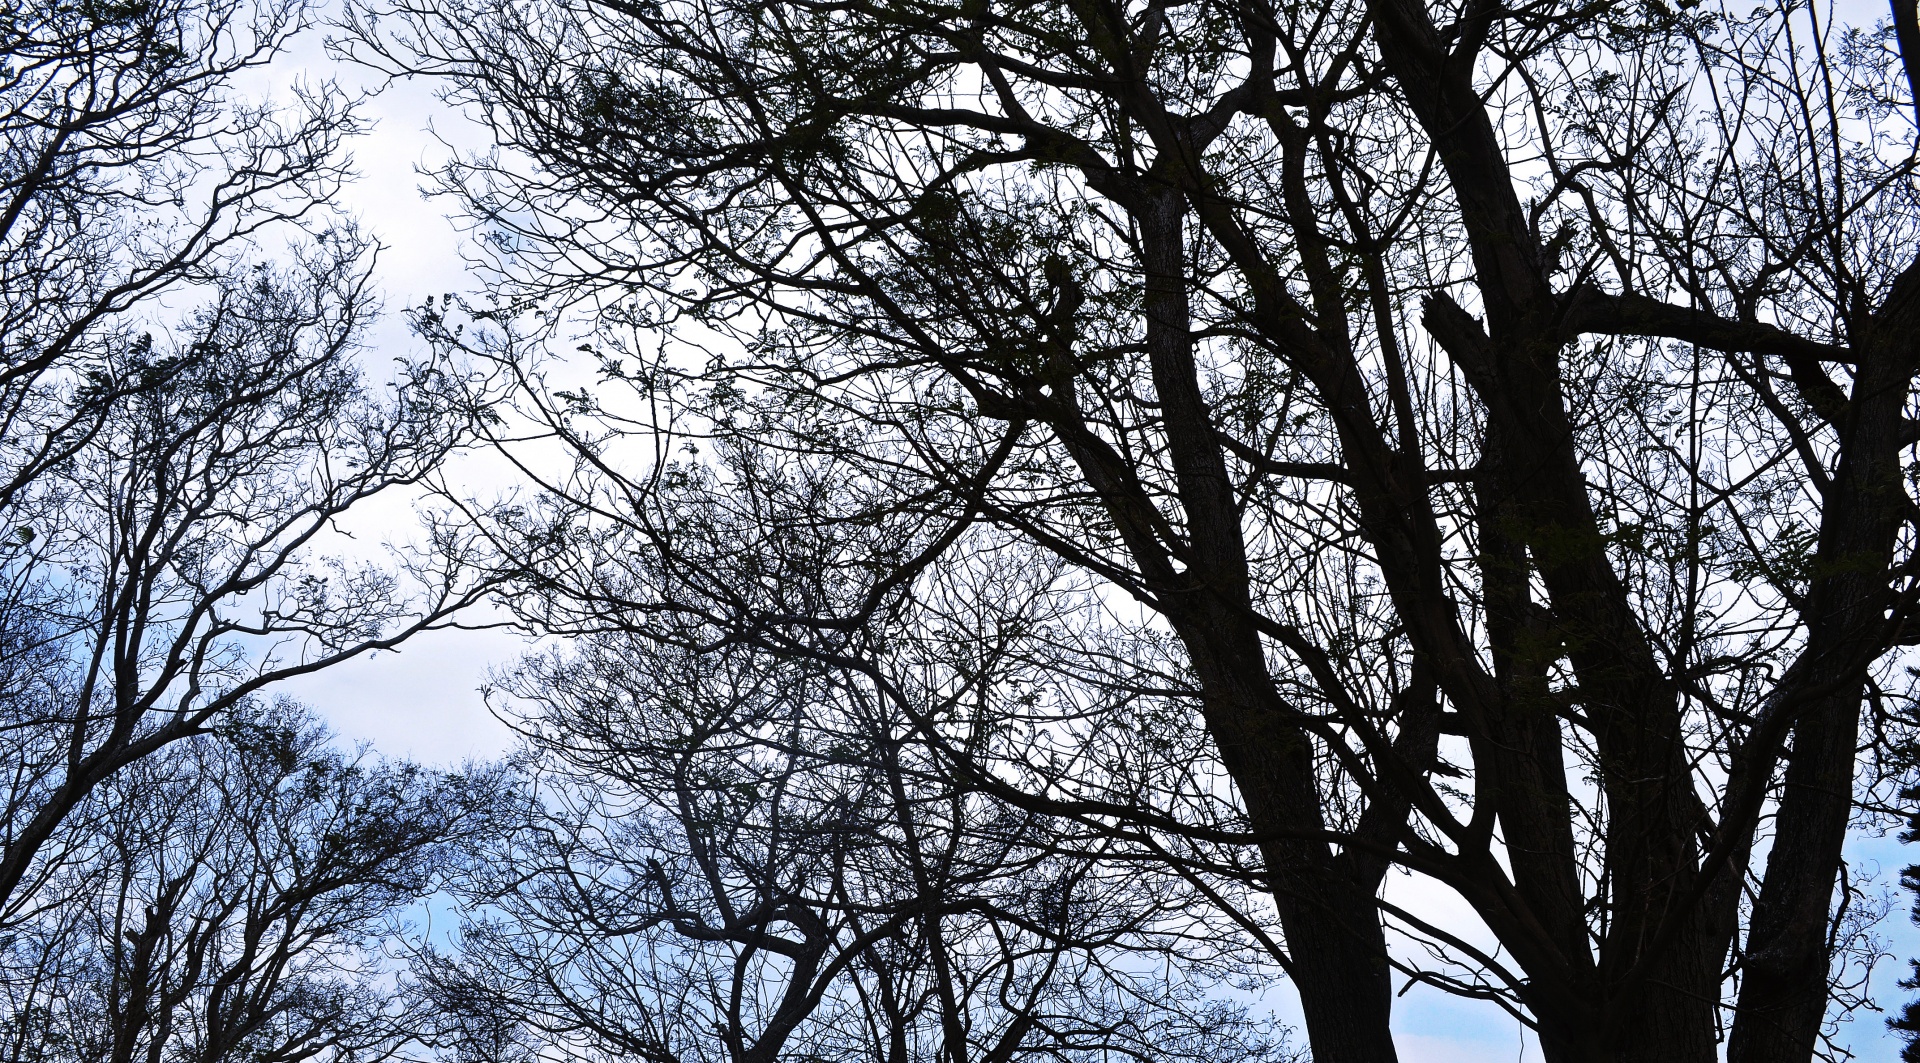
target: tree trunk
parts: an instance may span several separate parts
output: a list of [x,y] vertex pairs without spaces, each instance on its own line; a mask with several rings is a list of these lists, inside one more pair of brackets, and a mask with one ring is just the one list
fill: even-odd
[[1829,912],[1850,813],[1858,722],[1866,672],[1887,643],[1886,618],[1894,599],[1885,575],[1892,562],[1897,532],[1908,505],[1900,458],[1908,429],[1905,413],[1914,368],[1920,361],[1920,263],[1913,264],[1897,280],[1880,312],[1861,323],[1864,352],[1840,428],[1842,458],[1828,489],[1807,612],[1809,634],[1797,680],[1786,692],[1811,698],[1795,725],[1773,848],[1749,932],[1738,1012],[1729,1046],[1729,1063],[1804,1063],[1811,1055],[1825,1014],[1830,957]]
[[1324,827],[1309,738],[1284,718],[1288,708],[1275,692],[1253,618],[1251,579],[1237,502],[1196,375],[1184,267],[1184,196],[1169,188],[1147,198],[1135,215],[1141,231],[1146,339],[1193,558],[1182,586],[1167,589],[1170,617],[1191,657],[1203,689],[1208,725],[1257,831],[1280,835],[1262,847],[1292,961],[1316,1063],[1392,1063],[1397,1059],[1390,1031],[1391,986],[1381,923],[1374,895],[1379,880],[1359,884],[1342,871],[1320,834]]

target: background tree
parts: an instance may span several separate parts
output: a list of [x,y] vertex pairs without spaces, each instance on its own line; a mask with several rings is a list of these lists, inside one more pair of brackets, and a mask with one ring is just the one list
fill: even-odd
[[507,802],[499,773],[451,774],[342,754],[303,710],[282,702],[233,719],[221,732],[184,739],[118,773],[64,823],[75,849],[31,916],[9,928],[0,980],[4,1001],[4,1059],[42,1063],[77,1061],[383,1059],[408,1044],[412,1025],[396,993],[391,948],[410,936],[402,919],[462,861],[470,843],[504,818]]
[[404,364],[389,386],[361,374],[359,341],[376,304],[369,287],[374,245],[330,207],[347,172],[346,140],[360,128],[350,99],[330,85],[298,90],[289,109],[247,104],[233,96],[235,78],[270,61],[312,18],[306,3],[281,0],[87,1],[7,6],[0,24],[0,530],[0,647],[0,750],[8,769],[0,800],[0,925],[38,909],[77,836],[60,826],[121,770],[253,703],[269,684],[372,651],[444,622],[473,594],[454,552],[407,570],[331,561],[320,554],[326,536],[367,498],[420,482],[462,440],[463,423],[435,406],[432,383],[441,367]]
[[[114,773],[177,740],[205,731],[274,682],[399,642],[414,632],[441,622],[471,596],[455,566],[404,573],[317,557],[314,540],[360,501],[428,473],[457,438],[458,426],[418,400],[413,382],[385,400],[362,383],[354,343],[365,307],[360,246],[340,238],[287,273],[258,268],[220,285],[212,305],[192,317],[179,347],[137,345],[109,367],[115,374],[101,390],[122,390],[84,444],[19,490],[6,512],[13,537],[4,557],[11,642],[20,655],[4,707],[10,770],[0,834],[0,892],[8,913],[32,905],[63,857],[49,847],[63,820]],[[76,382],[74,403],[89,402],[90,385]]]
[[[1138,642],[1174,636],[1189,697],[1243,814],[1236,837],[1259,854],[1317,1060],[1391,1060],[1390,973],[1406,936],[1445,961],[1413,975],[1501,1004],[1535,1029],[1549,1060],[1689,1060],[1807,1060],[1829,1018],[1833,902],[1867,710],[1884,736],[1903,690],[1885,687],[1914,602],[1911,384],[1920,347],[1914,96],[1920,32],[1905,0],[1878,26],[1845,27],[1808,4],[1186,3],[688,2],[409,0],[370,7],[354,45],[365,60],[445,79],[447,98],[490,126],[503,154],[450,165],[444,179],[497,257],[496,310],[586,314],[602,382],[564,391],[525,370],[528,413],[580,456],[575,477],[545,480],[575,507],[559,526],[626,526],[664,573],[635,615],[711,614],[736,637],[798,648],[867,622],[877,601],[1003,534],[1039,545],[1139,606]],[[873,527],[888,551],[838,562],[865,571],[872,593],[789,603],[770,590],[765,556],[687,551],[684,440],[789,453],[816,473],[804,520]],[[1475,919],[1442,926],[1381,896],[1391,866],[1456,895]],[[735,475],[712,488],[742,509],[788,502]],[[1140,801],[1126,815],[1175,833],[1182,810]]]
[[[1044,569],[919,599],[914,615],[844,643],[839,664],[734,646],[717,651],[660,641],[616,603],[649,561],[608,537],[591,553],[598,606],[553,583],[521,605],[549,631],[566,617],[577,637],[569,651],[527,659],[495,691],[526,737],[525,763],[542,808],[463,895],[471,912],[457,952],[432,955],[418,970],[426,1013],[441,1018],[441,1047],[475,1061],[569,1055],[664,1061],[883,1060],[1009,1061],[1026,1059],[1281,1060],[1294,1057],[1277,1033],[1214,990],[1249,967],[1247,947],[1197,893],[1154,860],[1124,859],[1121,845],[1060,819],[1012,808],[953,772],[899,704],[942,720],[945,739],[985,757],[1036,738],[1003,703],[1027,697],[1020,661],[1049,598],[1019,591]],[[806,566],[847,546],[832,530],[785,527],[782,585],[793,594],[832,594],[833,565]],[[668,625],[687,644],[721,633],[686,615]],[[756,529],[714,512],[713,545]],[[929,641],[921,629],[936,617],[967,635]],[[761,527],[757,546],[784,536]]]
[[[348,173],[343,143],[361,128],[349,98],[330,84],[295,90],[296,106],[283,111],[236,100],[234,79],[271,61],[312,18],[304,0],[137,0],[131,3],[56,2],[8,6],[0,20],[0,307],[0,424],[5,427],[0,466],[0,506],[89,438],[119,389],[138,387],[142,378],[105,371],[141,341],[159,297],[214,280],[254,253],[260,239],[287,236],[286,223],[318,222]],[[86,402],[71,402],[73,386],[87,380],[100,390]]]

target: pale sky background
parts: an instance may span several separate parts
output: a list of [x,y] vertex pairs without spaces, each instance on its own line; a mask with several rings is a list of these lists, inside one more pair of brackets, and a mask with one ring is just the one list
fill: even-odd
[[[476,287],[461,256],[461,237],[442,204],[425,197],[419,168],[447,159],[450,142],[467,151],[486,146],[477,128],[435,100],[427,85],[417,80],[386,82],[365,70],[333,61],[323,48],[324,30],[301,36],[283,61],[262,71],[257,90],[282,98],[295,80],[335,80],[348,89],[378,91],[362,110],[374,127],[350,148],[360,177],[346,189],[343,206],[383,245],[376,270],[385,310],[367,338],[369,371],[379,376],[391,360],[421,348],[400,311],[431,296],[469,291]],[[397,651],[362,658],[287,684],[282,691],[314,706],[347,741],[368,743],[384,754],[440,764],[497,756],[511,743],[511,734],[484,708],[478,690],[492,668],[510,663],[524,648],[517,636],[496,631],[448,630],[416,637]],[[404,537],[414,523],[411,498],[379,499],[373,519],[392,522],[395,535]]]
[[[378,272],[388,311],[371,335],[370,361],[383,362],[418,346],[397,310],[439,293],[470,291],[475,287],[461,256],[461,240],[444,204],[424,197],[419,169],[447,158],[447,141],[469,151],[486,146],[477,129],[436,101],[428,85],[404,81],[387,84],[367,106],[376,128],[352,147],[360,177],[347,191],[345,208],[385,245]],[[354,662],[287,685],[281,690],[313,706],[347,742],[365,742],[384,754],[444,765],[501,754],[512,736],[486,709],[478,692],[490,669],[508,665],[524,648],[516,637],[498,632],[448,631],[417,638],[400,651]],[[1394,1024],[1404,1063],[1537,1062],[1542,1057],[1514,1020],[1493,1008],[1418,985],[1395,1001]],[[1908,995],[1893,984],[1908,972],[1904,957],[1920,955],[1920,936],[1906,919],[1906,894],[1893,889],[1900,867],[1920,856],[1894,839],[1856,838],[1850,849],[1857,878],[1873,873],[1894,904],[1882,927],[1895,956],[1876,970],[1876,999],[1891,1010]],[[282,62],[264,72],[247,90],[280,96],[294,79],[333,79],[348,87],[377,88],[378,80],[328,59],[318,33],[309,33]],[[1882,1015],[1866,1013],[1844,1035],[1863,1062],[1897,1059],[1899,1043],[1885,1033]],[[1430,911],[1451,912],[1457,901],[1407,894],[1418,886],[1401,878],[1395,899]],[[1287,990],[1266,1001],[1283,1019],[1298,1027],[1297,1008]],[[382,510],[403,537],[411,519],[408,505],[399,499]]]

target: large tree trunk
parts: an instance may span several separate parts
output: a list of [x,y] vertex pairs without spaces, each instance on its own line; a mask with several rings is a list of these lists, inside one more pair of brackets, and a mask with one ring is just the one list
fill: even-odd
[[1284,720],[1250,633],[1242,632],[1236,640],[1252,652],[1227,656],[1214,650],[1215,638],[1186,633],[1206,695],[1208,727],[1245,802],[1253,830],[1275,837],[1260,846],[1291,959],[1292,979],[1299,994],[1314,1060],[1326,1063],[1390,1063],[1397,1058],[1390,1031],[1391,980],[1381,919],[1375,900],[1379,876],[1352,873],[1315,834],[1324,828],[1313,776],[1311,748],[1307,737]]
[[1275,692],[1253,618],[1251,580],[1237,503],[1200,388],[1193,356],[1184,265],[1184,197],[1170,189],[1148,198],[1139,212],[1145,280],[1146,339],[1193,556],[1183,586],[1167,588],[1170,618],[1188,650],[1203,688],[1207,723],[1257,831],[1277,836],[1262,847],[1293,966],[1314,1058],[1319,1063],[1390,1063],[1397,1059],[1390,1031],[1391,985],[1381,922],[1375,899],[1378,877],[1359,883],[1340,866],[1320,833],[1325,830],[1309,738],[1285,718],[1287,707]]
[[[1920,262],[1903,272],[1879,313],[1858,322],[1863,357],[1839,429],[1842,457],[1828,490],[1807,609],[1808,643],[1784,696],[1809,698],[1795,725],[1773,847],[1746,944],[1743,982],[1729,1048],[1729,1063],[1804,1063],[1812,1054],[1828,1000],[1830,953],[1829,913],[1850,813],[1859,715],[1866,672],[1890,639],[1885,620],[1894,600],[1885,576],[1908,505],[1900,459],[1908,430],[1905,412],[1920,345]],[[1817,366],[1795,367],[1808,375],[1820,372]]]
[[1850,809],[1859,700],[1857,689],[1818,703],[1795,729],[1776,828],[1773,852],[1754,911],[1742,968],[1743,978],[1728,1056],[1730,1063],[1806,1063],[1811,1057],[1828,998],[1828,916]]

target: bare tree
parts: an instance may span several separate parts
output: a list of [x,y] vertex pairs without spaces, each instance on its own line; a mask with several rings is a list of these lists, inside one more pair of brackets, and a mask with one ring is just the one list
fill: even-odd
[[0,28],[0,520],[0,745],[8,773],[0,795],[0,925],[41,906],[60,873],[62,823],[120,771],[176,741],[206,731],[276,682],[398,643],[451,617],[476,591],[448,538],[438,560],[385,567],[326,558],[327,538],[368,499],[419,483],[461,442],[464,421],[433,398],[445,366],[403,363],[391,384],[365,379],[359,341],[378,304],[369,286],[376,246],[331,207],[349,167],[344,144],[360,127],[350,99],[330,85],[298,90],[293,106],[277,109],[236,99],[234,78],[269,61],[312,20],[304,0],[149,0],[126,3],[59,2],[7,7]]
[[[342,143],[361,128],[349,98],[329,85],[298,90],[296,107],[281,111],[233,99],[234,78],[271,61],[312,18],[305,0],[155,0],[121,4],[59,1],[8,8],[0,24],[0,317],[0,505],[88,439],[118,389],[138,387],[142,378],[108,371],[140,338],[157,298],[211,281],[251,254],[262,237],[284,236],[286,223],[318,218],[348,173]],[[89,382],[96,390],[86,402],[71,402],[73,388]]]
[[[1920,14],[1905,0],[1878,26],[1843,26],[1821,5],[1404,3],[1046,3],[406,0],[369,6],[353,45],[367,62],[445,79],[447,98],[490,125],[502,150],[445,171],[499,269],[487,320],[538,308],[549,336],[584,318],[597,382],[565,390],[518,362],[530,424],[578,455],[571,472],[521,458],[564,505],[507,515],[531,581],[657,632],[695,616],[738,641],[816,657],[933,574],[1008,536],[1041,547],[1135,605],[1139,646],[1171,636],[1180,684],[1143,672],[1135,686],[1189,706],[1230,780],[1240,817],[1224,837],[1155,793],[1082,800],[1078,760],[1030,766],[1057,781],[1028,802],[1257,853],[1281,941],[1321,1063],[1391,1060],[1392,971],[1490,1002],[1530,1025],[1553,1060],[1771,1060],[1808,1060],[1833,1016],[1835,889],[1866,737],[1884,751],[1910,701],[1892,664],[1915,608],[1912,379],[1920,363],[1920,205],[1915,176]],[[866,527],[868,552],[815,560],[861,576],[865,590],[815,598],[782,590],[783,554],[703,538],[701,498],[796,525]],[[645,586],[601,586],[576,547],[604,534],[658,559]],[[1383,891],[1394,867],[1462,900],[1474,918],[1439,923]],[[785,454],[778,482],[684,451]],[[1051,683],[1108,668],[1098,656],[1064,660]]]
[[61,861],[47,846],[64,819],[116,772],[178,740],[204,731],[275,683],[402,640],[449,617],[472,593],[454,558],[410,573],[326,559],[314,542],[336,519],[378,492],[415,482],[437,464],[461,431],[409,382],[384,400],[365,385],[355,364],[355,340],[366,308],[359,246],[340,239],[288,273],[256,269],[221,285],[212,305],[194,316],[178,349],[138,344],[119,361],[108,389],[121,390],[84,445],[22,487],[5,513],[14,534],[4,559],[14,651],[41,663],[4,706],[11,775],[0,831],[0,891],[9,911],[39,903],[36,894]]
[[796,1059],[1002,1063],[1018,1060],[1282,1060],[1294,1057],[1278,1032],[1214,990],[1251,964],[1246,944],[1177,877],[1153,861],[1121,859],[1121,844],[1056,818],[1020,811],[956,777],[896,705],[905,696],[944,721],[949,740],[981,753],[1023,739],[996,703],[1018,691],[1003,680],[1021,640],[1018,611],[1001,602],[973,609],[974,639],[927,659],[911,641],[843,668],[736,647],[719,651],[679,648],[613,623],[583,635],[571,651],[527,659],[497,689],[529,740],[526,762],[543,808],[465,895],[473,912],[457,953],[430,955],[419,970],[426,1011],[441,1018],[441,1046],[471,1060],[577,1055],[679,1063]]
[[390,946],[411,936],[403,918],[459,864],[470,843],[504,817],[506,792],[499,772],[445,774],[338,752],[302,709],[282,703],[240,714],[218,733],[189,738],[126,768],[91,796],[67,823],[77,850],[61,869],[34,915],[10,928],[0,979],[4,1000],[4,1059],[53,1063],[189,1060],[198,1063],[387,1058],[407,1044],[412,1024],[397,994]]

